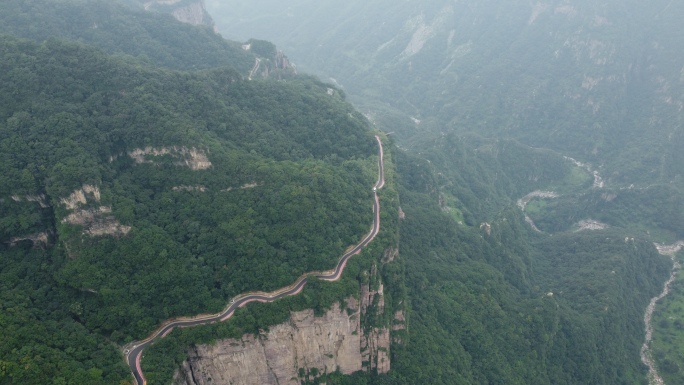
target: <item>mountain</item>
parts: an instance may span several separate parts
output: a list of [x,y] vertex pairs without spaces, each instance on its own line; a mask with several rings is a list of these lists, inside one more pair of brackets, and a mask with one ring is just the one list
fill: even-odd
[[12,0],[3,2],[0,6],[0,32],[41,42],[51,38],[62,38],[96,46],[111,54],[133,56],[154,66],[189,70],[206,69],[221,66],[231,67],[242,73],[248,73],[254,64],[255,58],[251,53],[242,49],[240,43],[227,41],[215,34],[211,28],[195,27],[172,21],[171,16],[145,10],[139,2],[67,0],[61,1],[32,0],[28,1],[17,1]]
[[[115,345],[143,337],[168,317],[217,311],[234,295],[254,289],[270,290],[289,284],[303,272],[330,269],[348,245],[353,244],[371,225],[372,187],[376,176],[377,145],[364,118],[344,102],[343,94],[308,77],[292,78],[287,82],[247,80],[247,75],[225,66],[187,73],[166,67],[186,68],[178,40],[170,50],[156,38],[134,29],[128,32],[139,37],[139,49],[171,59],[163,63],[102,52],[115,50],[119,42],[48,15],[65,9],[90,13],[70,15],[88,26],[95,19],[112,22],[107,31],[122,30],[116,19],[139,25],[144,31],[175,30],[172,40],[189,33],[204,57],[195,61],[208,68],[213,57],[247,51],[197,29],[163,16],[142,13],[111,2],[93,3],[92,8],[72,8],[71,2],[3,3],[0,14],[4,19],[43,20],[40,28],[21,29],[22,22],[3,23],[4,30],[39,39],[57,29],[63,37],[80,36],[101,49],[54,38],[39,43],[6,35],[1,36],[0,152],[3,162],[0,173],[0,249],[2,264],[2,383],[21,383],[110,384],[128,381],[130,375]],[[12,14],[18,6],[43,12]],[[217,53],[212,42],[225,47]]]
[[608,182],[621,185],[680,182],[681,111],[684,105],[681,56],[677,48],[683,44],[677,17],[680,5],[666,0],[648,3],[604,1],[594,2],[541,1],[537,2],[458,2],[435,0],[421,2],[349,1],[341,5],[331,1],[301,1],[285,3],[265,0],[257,7],[234,1],[209,1],[207,5],[220,31],[230,36],[269,39],[285,49],[301,68],[338,81],[363,111],[375,115],[379,125],[407,139],[435,132],[476,133],[483,136],[514,138],[532,146],[549,148],[602,169]]
[[[149,384],[250,382],[258,375],[262,383],[393,384],[434,383],[586,384],[646,383],[647,368],[640,362],[644,311],[672,270],[672,260],[659,254],[652,241],[677,236],[679,184],[657,179],[651,191],[638,184],[632,189],[605,168],[588,165],[575,143],[566,148],[558,141],[540,148],[511,128],[511,135],[481,131],[469,122],[452,126],[455,116],[468,116],[466,107],[430,117],[439,99],[420,101],[420,92],[410,93],[410,103],[425,109],[421,116],[403,104],[353,91],[351,77],[336,76],[347,91],[294,71],[274,45],[257,36],[224,33],[244,43],[225,41],[209,27],[186,25],[164,13],[196,2],[144,3],[133,1],[35,0],[0,4],[0,229],[0,384],[131,384],[133,380],[125,355],[168,320],[218,312],[234,304],[233,316],[221,322],[172,330],[146,348],[140,364]],[[377,237],[346,261],[343,274],[334,283],[311,277],[301,293],[268,303],[231,303],[243,293],[286,289],[305,272],[329,270],[379,222]],[[428,76],[425,84],[396,67],[404,82],[374,80],[377,72],[359,77],[359,87],[420,87],[432,83],[431,98],[452,86]],[[422,11],[428,21],[442,14],[441,4],[404,2],[376,10],[405,16]],[[378,6],[351,2],[333,13],[350,21],[362,15],[370,26],[391,14],[362,12]],[[306,8],[315,15],[329,14],[329,4],[289,3],[291,18]],[[383,134],[346,100],[346,94],[383,128],[397,121],[395,134]],[[603,219],[610,227],[591,231],[576,222]],[[500,20],[522,18],[499,5],[478,12],[499,11]],[[641,205],[654,190],[673,200]],[[329,23],[325,18],[300,24],[303,40],[310,25]],[[260,15],[276,21],[283,3]],[[385,186],[376,188],[381,154]],[[412,56],[429,52],[427,40]],[[235,12],[254,9],[243,4],[231,9]],[[532,25],[550,13],[542,9]],[[225,19],[213,13],[219,30]],[[499,120],[512,109],[496,111]],[[385,151],[379,154],[377,134]]]
[[[522,211],[522,226],[558,243],[519,233],[503,242],[505,250],[517,243],[526,244],[517,268],[513,258],[491,259],[485,263],[525,290],[561,284],[547,293],[594,293],[600,286],[623,299],[636,297],[623,291],[635,283],[602,286],[592,267],[572,263],[586,253],[596,255],[599,266],[625,252],[608,252],[602,239],[641,239],[648,242],[673,243],[684,236],[682,169],[682,73],[680,5],[665,0],[653,3],[540,1],[536,2],[411,1],[339,2],[304,0],[286,3],[263,0],[256,6],[233,1],[207,1],[207,7],[221,33],[243,39],[250,37],[271,40],[285,49],[301,71],[310,71],[344,89],[352,102],[378,127],[391,134],[410,157],[403,169],[398,162],[400,180],[425,194],[412,202],[422,208],[412,216],[433,210],[423,227],[441,212],[463,226],[438,239],[437,227],[416,238],[406,229],[410,220],[401,223],[400,255],[407,263],[406,283],[413,308],[408,352],[421,343],[427,348],[403,355],[395,350],[393,369],[395,377],[433,383],[479,383],[497,381],[483,373],[497,370],[471,370],[473,363],[491,362],[476,354],[472,345],[462,347],[468,336],[457,337],[447,311],[442,317],[417,317],[431,310],[445,308],[446,299],[436,295],[443,287],[466,281],[462,289],[480,286],[470,278],[479,276],[474,268],[469,274],[449,270],[447,261],[425,274],[420,286],[411,276],[437,260],[452,261],[439,252],[441,244],[476,227],[492,233],[496,221],[511,221],[507,210]],[[683,300],[679,289],[671,289],[667,312],[657,313],[655,360],[672,384],[681,382],[682,361],[676,346],[682,334],[672,323]],[[500,363],[496,368],[509,368],[505,383],[644,383],[645,374],[615,378],[604,377],[606,366],[591,375],[573,377],[572,363],[558,370],[542,365],[537,373],[521,380],[525,369]],[[618,372],[641,371],[638,340],[643,337],[643,301],[624,316],[632,325],[620,331],[621,348],[602,340],[600,350],[629,352],[632,369],[620,368]],[[445,349],[461,345],[462,351],[438,356],[464,357],[457,371],[442,375],[445,365],[412,364],[428,356],[432,363],[441,340]],[[582,309],[571,323],[588,335],[613,334],[593,331],[589,318],[597,316],[601,325],[609,325],[597,304]],[[576,362],[570,356],[588,358],[595,354],[574,334],[577,350],[559,361]],[[581,269],[587,285],[580,289],[565,278],[555,284],[546,277],[575,277]],[[400,189],[403,213],[410,219],[409,191]],[[457,312],[471,314],[471,304],[461,298]],[[558,342],[544,354],[546,365],[553,363],[551,350],[568,344]],[[477,255],[470,240],[461,255]],[[574,308],[588,300],[576,297],[567,304]],[[563,266],[553,255],[567,255],[569,264]],[[494,297],[501,308],[508,301]],[[600,367],[585,360],[584,367]],[[492,289],[482,284],[484,293]]]
[[143,64],[181,70],[200,70],[221,67],[229,67],[245,75],[280,78],[289,76],[296,71],[289,63],[286,56],[271,43],[264,41],[253,41],[237,42],[224,39],[211,28],[205,25],[196,26],[186,25],[186,20],[175,22],[166,14],[185,7],[201,6],[201,2],[146,2],[142,4],[136,0],[119,1],[53,0],[39,0],[21,1],[9,0],[0,5],[0,32],[41,42],[53,38],[68,39],[95,46],[111,54],[133,56]]

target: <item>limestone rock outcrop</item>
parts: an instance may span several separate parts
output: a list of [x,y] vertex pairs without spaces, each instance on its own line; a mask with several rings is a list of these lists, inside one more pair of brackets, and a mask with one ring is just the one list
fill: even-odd
[[390,355],[391,336],[392,330],[405,330],[403,310],[390,319],[399,319],[397,328],[362,324],[366,316],[372,314],[374,318],[380,318],[385,312],[384,288],[375,266],[370,273],[369,283],[362,284],[360,288],[360,299],[346,298],[344,307],[338,303],[321,316],[315,316],[312,309],[292,313],[288,322],[274,326],[258,335],[245,335],[240,339],[219,340],[216,344],[195,346],[188,351],[188,358],[174,376],[174,385],[299,385],[301,381],[300,374],[313,372],[314,367],[320,374],[331,373],[337,370],[344,374],[351,374],[358,371],[376,371],[380,374],[388,372],[391,368]]
[[214,22],[208,14],[203,0],[186,1],[178,0],[142,0],[142,1],[146,10],[154,9],[160,11],[169,13],[180,22],[196,25],[201,25],[214,26]]
[[173,146],[174,147],[161,147],[157,148],[151,147],[139,148],[128,152],[129,157],[139,164],[145,163],[158,164],[153,158],[167,155],[175,159],[174,165],[181,166],[185,166],[195,171],[200,170],[205,170],[211,168],[212,164],[204,151],[193,148]]
[[49,237],[47,232],[41,232],[22,236],[14,237],[10,239],[8,243],[11,247],[22,241],[31,241],[35,247],[42,247],[47,246],[49,241]]
[[60,201],[70,213],[62,219],[61,223],[82,226],[84,235],[95,236],[111,235],[116,236],[122,236],[128,234],[132,227],[123,225],[113,216],[111,206],[105,206],[99,205],[101,198],[100,190],[98,186],[84,184],[81,188],[74,191],[67,197],[61,198]]
[[[378,374],[387,373],[390,369],[390,330],[385,327],[380,327],[370,326],[363,334],[361,341],[361,348],[363,361],[368,363],[368,369],[372,370],[376,369]],[[366,314],[369,312],[374,312],[376,316],[382,316],[385,310],[384,289],[384,284],[380,280],[377,284],[377,289],[374,290],[371,283],[361,285],[361,313]],[[371,272],[371,276],[376,276],[377,272],[375,266]]]
[[265,384],[296,385],[300,384],[299,369],[317,368],[320,373],[329,373],[339,369],[341,373],[350,374],[362,369],[362,356],[360,351],[361,339],[359,316],[359,303],[353,298],[349,298],[345,309],[336,303],[330,310],[320,317],[315,316],[313,310],[306,310],[292,313],[289,322],[275,326],[257,336],[245,335],[240,340],[230,339],[220,341],[213,346],[201,345],[191,349],[181,371],[176,372],[175,385],[261,385]]

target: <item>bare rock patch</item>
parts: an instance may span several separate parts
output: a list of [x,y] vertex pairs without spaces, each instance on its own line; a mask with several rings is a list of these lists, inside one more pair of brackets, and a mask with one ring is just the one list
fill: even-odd
[[132,227],[123,225],[112,215],[112,210],[111,206],[98,205],[101,200],[101,194],[98,186],[84,184],[81,188],[74,191],[67,197],[59,199],[70,212],[67,216],[62,219],[61,223],[73,225],[84,226],[83,234],[91,236],[100,236],[105,235],[122,236],[128,234]]
[[178,166],[186,166],[193,170],[205,170],[211,168],[212,164],[204,151],[193,148],[173,146],[174,147],[158,147],[160,148],[151,147],[139,148],[127,153],[136,163],[141,164],[145,163],[154,164],[159,164],[150,158],[168,155],[176,159],[174,164]]

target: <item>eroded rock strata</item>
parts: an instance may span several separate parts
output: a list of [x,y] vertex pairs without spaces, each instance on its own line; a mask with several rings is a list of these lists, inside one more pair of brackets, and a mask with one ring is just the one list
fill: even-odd
[[273,326],[256,336],[249,334],[239,339],[222,340],[213,345],[199,345],[188,350],[188,358],[175,375],[174,385],[300,385],[300,368],[306,372],[315,367],[319,373],[330,373],[338,370],[342,373],[349,374],[362,370],[377,370],[380,374],[390,370],[390,327],[369,327],[365,331],[361,321],[365,311],[384,312],[384,300],[383,287],[381,282],[374,291],[369,284],[361,285],[360,301],[352,297],[346,299],[344,305],[337,303],[322,316],[315,316],[312,309],[292,313],[289,322]]

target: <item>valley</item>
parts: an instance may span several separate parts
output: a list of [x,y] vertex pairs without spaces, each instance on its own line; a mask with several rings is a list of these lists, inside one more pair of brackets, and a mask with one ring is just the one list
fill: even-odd
[[[354,104],[382,130],[391,131],[399,147],[429,162],[417,164],[405,177],[423,185],[423,199],[432,200],[459,224],[481,229],[483,237],[491,237],[508,206],[516,204],[522,211],[521,219],[537,236],[529,236],[531,250],[539,247],[534,238],[549,236],[630,239],[645,241],[654,252],[653,242],[669,244],[684,236],[682,202],[684,191],[679,174],[684,161],[675,148],[682,145],[681,69],[684,62],[675,48],[682,40],[666,33],[677,30],[675,18],[660,11],[675,6],[669,0],[643,7],[637,4],[540,2],[536,4],[452,3],[444,1],[404,4],[350,2],[332,11],[325,4],[303,0],[294,4],[268,3],[269,12],[260,15],[233,2],[207,1],[207,6],[221,33],[274,40],[300,67],[342,86]],[[607,285],[587,283],[585,288],[546,290],[556,298],[560,292],[591,293],[597,296]],[[646,301],[642,309],[631,313],[631,335],[643,337],[643,328],[635,325],[643,320]],[[540,281],[558,287],[568,280],[553,281],[518,268],[535,288]],[[488,260],[500,269],[510,268],[510,257]],[[408,257],[422,260],[436,254],[433,248]],[[547,261],[532,259],[529,269],[542,271]],[[479,380],[452,373],[459,383],[475,383]],[[588,249],[607,251],[610,243],[599,242]],[[645,383],[646,373],[626,380],[630,383]],[[505,238],[509,247],[526,237],[518,233],[515,238]],[[630,343],[631,361],[638,360],[636,343]],[[401,206],[408,219],[410,215],[404,192]],[[596,376],[586,383],[615,383]],[[599,274],[575,265],[590,277]],[[555,153],[544,159],[538,152]],[[441,276],[445,285],[454,278]],[[575,378],[563,383],[584,383]],[[551,247],[547,251],[554,254],[561,251]],[[570,162],[570,170],[558,161]],[[576,296],[579,303],[592,302]],[[409,368],[398,368],[405,376]]]

